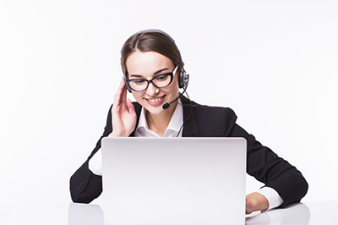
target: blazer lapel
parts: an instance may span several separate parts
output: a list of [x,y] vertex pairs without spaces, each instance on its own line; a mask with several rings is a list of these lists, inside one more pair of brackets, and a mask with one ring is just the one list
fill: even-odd
[[183,130],[182,137],[202,137],[203,135],[198,126],[197,118],[195,112],[194,107],[195,109],[197,105],[195,102],[191,102],[191,106],[188,99],[181,99],[183,104],[183,114],[184,120],[185,122],[183,126]]

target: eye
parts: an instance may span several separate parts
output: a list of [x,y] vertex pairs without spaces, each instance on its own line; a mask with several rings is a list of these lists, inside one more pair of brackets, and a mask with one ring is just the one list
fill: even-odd
[[137,79],[130,81],[133,82],[135,84],[141,84],[145,82],[145,80],[143,79]]
[[164,75],[160,75],[156,77],[156,80],[160,81],[163,80],[168,79],[166,78],[170,75],[168,74],[162,74]]

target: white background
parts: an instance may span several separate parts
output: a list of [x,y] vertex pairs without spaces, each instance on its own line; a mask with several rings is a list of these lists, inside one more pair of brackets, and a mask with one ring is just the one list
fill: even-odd
[[[338,2],[334,0],[300,1],[189,1],[176,0],[166,1],[145,0],[141,1],[20,1],[0,0],[0,152],[0,220],[24,203],[32,201],[37,197],[69,199],[69,177],[83,163],[94,147],[104,128],[106,116],[122,74],[119,61],[121,47],[129,36],[142,29],[157,28],[164,30],[174,38],[179,48],[191,79],[188,91],[190,98],[202,104],[232,107],[238,116],[238,123],[259,140],[300,169],[311,187],[303,201],[338,200],[338,188],[336,155],[338,77]],[[247,192],[254,191],[262,185],[248,177]]]

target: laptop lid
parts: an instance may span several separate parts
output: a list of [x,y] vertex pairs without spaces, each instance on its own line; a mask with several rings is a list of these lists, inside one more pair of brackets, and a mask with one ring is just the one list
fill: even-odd
[[246,140],[242,138],[151,138],[129,137],[127,138],[102,138],[103,199],[105,220],[105,224],[131,224],[135,225],[142,224],[176,224],[245,224],[245,191],[246,169]]

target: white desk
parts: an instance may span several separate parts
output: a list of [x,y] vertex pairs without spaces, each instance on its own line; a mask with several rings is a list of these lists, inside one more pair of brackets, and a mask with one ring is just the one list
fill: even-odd
[[[46,199],[27,203],[17,209],[0,221],[0,225],[21,225],[19,224],[51,225],[55,224],[60,225],[104,225],[104,213],[100,205],[90,204],[80,204],[70,203],[70,199],[60,199],[52,201],[47,198]],[[280,225],[284,224],[307,225],[323,225],[338,224],[338,220],[337,216],[338,210],[338,201],[320,201],[318,202],[309,202],[296,204],[284,209],[277,209],[264,212],[257,215],[251,215],[246,218],[246,225],[263,225],[276,224]]]

